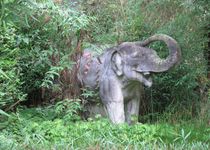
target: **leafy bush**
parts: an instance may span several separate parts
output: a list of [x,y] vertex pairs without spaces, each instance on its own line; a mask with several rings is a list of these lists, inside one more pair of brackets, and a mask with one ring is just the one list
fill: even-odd
[[81,109],[80,100],[79,99],[71,100],[66,99],[62,101],[61,101],[57,103],[56,102],[55,109],[55,113],[57,118],[60,118],[66,120],[67,122],[72,121],[80,120],[80,116],[79,116],[78,112],[82,110]]
[[[45,1],[30,1],[20,0],[18,1],[12,0],[10,1],[1,1],[0,6],[3,10],[0,12],[1,22],[0,20],[1,30],[0,49],[2,54],[0,76],[1,85],[0,90],[0,108],[1,108],[8,103],[13,104],[17,101],[22,101],[28,94],[27,100],[32,99],[36,101],[40,99],[35,95],[49,97],[41,94],[46,94],[48,90],[56,89],[54,85],[58,86],[57,90],[61,96],[59,98],[68,97],[64,94],[67,93],[63,91],[71,87],[69,81],[64,80],[70,78],[61,72],[64,70],[70,70],[74,64],[72,56],[75,52],[78,45],[78,41],[80,38],[80,31],[86,29],[93,18],[86,15],[75,7],[69,7],[70,2],[62,3],[62,6],[59,1],[54,1],[49,0]],[[40,93],[41,89],[45,89],[46,93]]]
[[17,46],[17,41],[16,43],[17,36],[18,38],[17,32],[13,25],[0,24],[0,54],[1,52],[0,59],[0,108],[5,108],[9,109],[12,104],[20,103],[18,102],[25,100],[26,95],[22,90],[21,92],[21,87],[22,83],[20,79],[21,74],[20,71],[20,67],[19,69],[17,65],[19,58],[19,54],[20,50]]
[[67,69],[71,69],[74,64],[70,57],[76,50],[80,30],[87,28],[91,18],[74,8],[73,7],[69,8],[67,4],[60,5],[52,2],[53,1],[45,1],[41,3],[34,2],[32,3],[26,3],[26,6],[31,13],[28,17],[28,22],[29,26],[21,28],[21,32],[24,32],[28,39],[28,45],[24,45],[22,53],[23,56],[19,64],[22,69],[23,74],[27,74],[27,76],[22,76],[22,80],[25,81],[24,89],[29,93],[33,91],[42,87],[52,88],[56,79],[63,84],[60,88],[62,89],[62,86],[66,86],[71,83],[66,83],[59,78],[62,70]]

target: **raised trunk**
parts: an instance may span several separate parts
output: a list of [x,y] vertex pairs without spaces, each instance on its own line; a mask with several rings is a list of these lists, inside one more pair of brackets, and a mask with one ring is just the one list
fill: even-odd
[[157,34],[155,35],[150,37],[144,41],[139,43],[142,46],[146,46],[155,41],[161,41],[165,42],[167,46],[169,49],[169,55],[166,59],[162,59],[158,57],[155,61],[154,59],[155,64],[153,64],[154,66],[152,68],[151,72],[162,72],[166,71],[170,68],[176,64],[180,61],[181,53],[180,47],[179,46],[177,42],[172,38],[166,35],[162,34]]

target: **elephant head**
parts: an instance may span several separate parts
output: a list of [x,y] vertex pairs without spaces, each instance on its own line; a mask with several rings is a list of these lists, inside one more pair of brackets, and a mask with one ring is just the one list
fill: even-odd
[[[155,35],[150,37],[146,40],[142,42],[127,42],[123,43],[116,47],[112,51],[111,58],[112,68],[117,76],[121,76],[125,77],[130,80],[135,80],[141,82],[145,85],[149,87],[152,85],[152,81],[150,77],[150,73],[154,73],[163,72],[168,70],[175,65],[180,61],[181,53],[180,48],[176,41],[172,38],[166,35],[162,34],[157,34]],[[155,41],[161,41],[165,42],[169,50],[169,54],[167,58],[166,59],[162,59],[157,55],[156,51],[147,47],[146,46]]]

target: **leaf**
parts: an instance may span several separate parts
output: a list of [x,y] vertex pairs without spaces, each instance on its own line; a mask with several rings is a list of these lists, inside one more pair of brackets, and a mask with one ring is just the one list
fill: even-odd
[[47,74],[51,74],[55,75],[59,77],[59,73],[52,71],[48,71]]
[[191,131],[184,137],[184,141],[185,140],[191,135]]
[[4,111],[0,109],[0,114],[5,116],[9,117],[11,116]]
[[[28,28],[30,28],[29,22],[28,21],[28,17],[29,16],[25,15],[25,22]],[[27,42],[27,44],[28,44],[28,43]]]
[[0,74],[1,74],[8,79],[10,80],[12,79],[8,77],[2,69],[0,69]]
[[23,42],[27,44],[29,44],[29,38],[25,37],[21,39],[23,40]]

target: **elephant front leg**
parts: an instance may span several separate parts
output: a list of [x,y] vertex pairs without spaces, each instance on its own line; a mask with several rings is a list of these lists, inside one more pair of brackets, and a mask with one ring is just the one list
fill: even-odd
[[121,85],[116,78],[107,78],[103,80],[102,80],[100,84],[100,96],[103,103],[107,112],[109,118],[112,122],[116,124],[120,123],[124,123],[125,121],[124,105],[122,89],[121,90]]
[[122,123],[126,122],[125,121],[124,108],[124,103],[122,102],[109,102],[105,104],[105,107],[108,114],[109,118],[112,122],[113,123],[117,124]]

